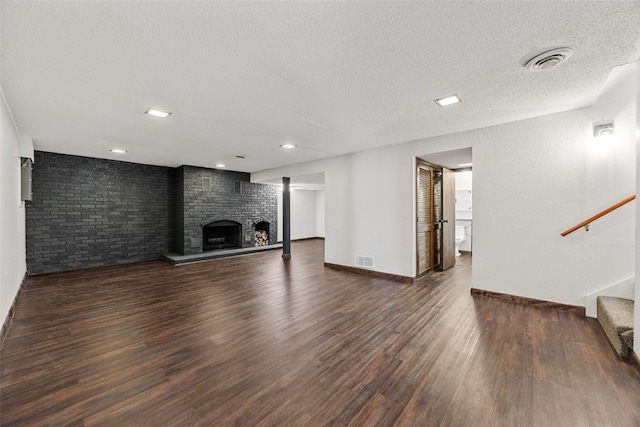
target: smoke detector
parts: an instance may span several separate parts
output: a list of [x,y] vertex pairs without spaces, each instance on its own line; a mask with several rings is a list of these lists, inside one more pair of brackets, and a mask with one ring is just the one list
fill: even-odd
[[547,70],[563,62],[573,55],[573,51],[571,48],[558,48],[540,54],[529,60],[525,65],[526,69],[533,71]]

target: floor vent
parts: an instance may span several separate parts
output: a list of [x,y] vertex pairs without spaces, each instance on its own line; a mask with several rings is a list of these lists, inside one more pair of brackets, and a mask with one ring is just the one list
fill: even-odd
[[374,258],[372,257],[360,256],[356,256],[356,260],[355,262],[356,266],[366,268],[373,268],[374,266]]

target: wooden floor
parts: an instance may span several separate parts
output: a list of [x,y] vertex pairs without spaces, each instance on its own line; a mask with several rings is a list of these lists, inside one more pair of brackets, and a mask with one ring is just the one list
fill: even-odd
[[324,426],[640,426],[640,378],[634,368],[616,357],[597,321],[548,309],[536,309],[484,297],[470,297],[471,270],[468,258],[447,272],[433,274],[417,285],[406,285],[323,267],[323,240],[293,242],[293,258],[285,263],[277,251],[179,266],[151,262],[32,277],[19,297],[14,320],[2,349],[0,402],[1,426]]

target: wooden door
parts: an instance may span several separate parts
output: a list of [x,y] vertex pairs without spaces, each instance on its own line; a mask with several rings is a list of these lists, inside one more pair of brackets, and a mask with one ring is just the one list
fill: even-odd
[[443,173],[442,204],[443,210],[442,231],[442,270],[445,270],[455,265],[455,174],[450,170],[443,168],[442,173]]
[[432,266],[433,246],[432,238],[433,220],[433,170],[425,165],[417,164],[417,194],[416,203],[417,237],[416,241],[417,263],[417,276],[421,276],[431,270]]

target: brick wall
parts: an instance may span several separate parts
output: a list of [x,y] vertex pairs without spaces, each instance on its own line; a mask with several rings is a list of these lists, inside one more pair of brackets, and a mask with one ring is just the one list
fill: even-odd
[[185,208],[184,203],[184,175],[180,169],[176,169],[174,173],[175,175],[175,189],[174,206],[176,214],[175,215],[175,251],[181,254],[184,254],[184,212]]
[[251,183],[250,174],[246,173],[211,169],[188,166],[183,166],[177,169],[177,182],[182,183],[177,188],[177,205],[182,205],[184,213],[178,226],[177,247],[183,246],[181,253],[186,254],[202,253],[202,224],[208,222],[222,220],[229,220],[242,223],[242,247],[255,246],[254,224],[265,220],[270,223],[270,243],[275,243],[277,235],[277,186]]
[[157,259],[160,253],[174,251],[175,233],[175,169],[107,160],[40,152],[36,152],[33,174],[33,202],[27,202],[26,221],[27,268],[30,273],[42,273],[145,260]]
[[[184,166],[178,169],[42,152],[36,152],[33,174],[33,202],[27,202],[26,219],[27,268],[29,273],[43,273],[155,259],[167,252],[193,254],[202,252],[202,222],[213,220],[232,220],[242,224],[244,248],[255,244],[254,223],[262,221],[270,222],[271,243],[275,243],[277,234],[277,186],[249,183],[250,175],[245,173]],[[203,178],[209,178],[210,186],[203,188]]]

